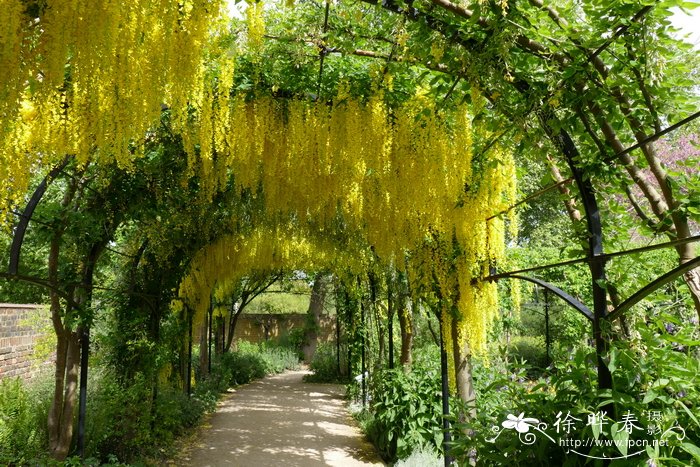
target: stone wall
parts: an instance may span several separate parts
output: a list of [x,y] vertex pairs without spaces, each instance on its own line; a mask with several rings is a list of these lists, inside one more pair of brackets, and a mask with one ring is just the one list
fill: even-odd
[[[306,319],[306,314],[297,313],[283,314],[247,314],[243,313],[239,317],[234,334],[234,339],[242,339],[251,342],[262,342],[268,339],[275,339],[289,334],[292,330],[299,329],[303,329]],[[335,317],[323,315],[320,323],[319,342],[327,342],[335,339]]]
[[0,304],[0,378],[19,376],[26,379],[30,378],[37,370],[36,365],[32,365],[31,358],[36,340],[41,336],[37,331],[28,326],[27,320],[30,313],[42,306],[36,305]]

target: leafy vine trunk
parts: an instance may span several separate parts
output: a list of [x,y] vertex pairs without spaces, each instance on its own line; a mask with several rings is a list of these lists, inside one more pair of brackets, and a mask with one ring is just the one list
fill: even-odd
[[401,338],[401,349],[400,362],[403,367],[410,368],[412,364],[413,331],[412,314],[412,309],[408,291],[405,282],[403,275],[399,274],[396,303],[397,314],[399,319]]
[[[62,317],[62,307],[58,290],[59,281],[58,274],[60,247],[66,223],[63,217],[51,240],[48,261],[48,277],[51,287],[49,293],[52,324],[57,338],[53,399],[48,414],[47,424],[49,443],[49,451],[52,457],[60,461],[67,457],[72,439],[73,427],[73,417],[77,396],[79,368],[80,345],[78,332],[71,330],[67,319],[71,313],[71,304],[67,304],[66,318]],[[61,207],[65,210],[71,204],[77,188],[77,183],[73,180],[67,189],[61,202]]]
[[467,410],[458,414],[461,423],[476,417],[476,397],[472,375],[471,352],[469,345],[466,341],[462,343],[459,337],[458,326],[454,322],[451,326],[454,364],[455,370],[455,379],[457,394],[464,403]]
[[319,324],[323,310],[327,289],[327,281],[323,273],[318,273],[315,278],[310,300],[307,316],[307,323],[305,327],[306,334],[305,338],[306,342],[303,348],[304,357],[305,361],[310,362],[316,350],[318,342],[318,336]]
[[[70,449],[73,433],[73,417],[77,400],[80,352],[80,342],[78,330],[72,331],[61,326],[56,331],[57,339],[57,351],[55,373],[54,395],[49,412],[48,421],[49,447],[51,456],[58,460],[64,460],[67,456]],[[52,317],[59,316],[61,312],[52,307]]]
[[[695,268],[684,274],[683,278],[688,288],[700,321],[700,268]],[[683,264],[695,258],[695,252],[692,244],[678,245],[676,249],[679,256],[679,263]],[[680,238],[688,238],[686,237],[679,237]]]
[[205,380],[208,375],[209,350],[208,339],[209,313],[205,311],[204,315],[200,333],[200,343],[199,360],[200,376],[201,380]]
[[246,303],[245,298],[244,298],[239,301],[232,302],[229,311],[229,315],[228,334],[226,339],[225,348],[225,352],[229,352],[231,349],[233,343],[236,326],[240,315],[241,315],[244,308],[244,304]]

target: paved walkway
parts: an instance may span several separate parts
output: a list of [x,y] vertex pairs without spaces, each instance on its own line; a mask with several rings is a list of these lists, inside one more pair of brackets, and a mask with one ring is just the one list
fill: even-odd
[[356,466],[383,465],[370,444],[363,439],[361,433],[346,410],[343,398],[344,387],[338,385],[302,383],[302,378],[306,371],[294,371],[266,378],[239,388],[222,403],[210,420],[211,427],[204,430],[200,439],[185,460],[192,466],[203,467],[207,466],[276,467]]

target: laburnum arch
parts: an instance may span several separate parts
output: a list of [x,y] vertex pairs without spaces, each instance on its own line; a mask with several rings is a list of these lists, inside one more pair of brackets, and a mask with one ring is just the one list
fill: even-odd
[[390,113],[378,98],[364,105],[348,99],[329,109],[326,105],[293,102],[283,106],[267,101],[247,103],[253,123],[230,133],[242,142],[231,145],[232,169],[243,191],[257,186],[264,204],[265,226],[218,239],[195,254],[180,287],[181,298],[201,316],[208,308],[215,286],[236,280],[252,269],[329,269],[350,281],[375,262],[407,272],[415,289],[440,296],[443,304],[454,303],[444,314],[448,325],[454,317],[459,344],[484,349],[489,323],[497,311],[496,285],[480,282],[490,266],[503,261],[505,219],[492,217],[511,202],[515,194],[512,156],[496,147],[478,170],[474,172],[471,151],[472,132],[465,107],[459,107],[452,120],[421,117],[421,112],[433,104],[420,96]]
[[[517,132],[551,141],[556,183],[548,188],[568,193],[567,185],[574,181],[580,197],[568,200],[567,209],[573,220],[585,218],[587,255],[593,294],[592,310],[540,279],[526,277],[551,289],[592,319],[599,360],[599,385],[610,388],[610,375],[604,362],[606,339],[603,327],[654,288],[683,274],[700,313],[700,281],[695,265],[692,200],[683,199],[657,154],[653,143],[665,133],[699,116],[697,110],[670,99],[671,90],[693,86],[675,74],[650,71],[682,67],[682,63],[660,63],[665,53],[680,46],[663,27],[671,3],[620,2],[611,8],[601,4],[547,4],[538,1],[453,3],[445,0],[373,3],[365,8],[327,2],[319,8],[301,1],[288,15],[305,26],[266,31],[262,2],[248,5],[246,34],[230,33],[221,2],[206,0],[114,3],[4,0],[0,34],[0,163],[1,221],[9,226],[30,184],[31,173],[52,171],[46,182],[58,176],[69,159],[83,165],[135,170],[165,113],[188,158],[183,183],[196,178],[201,205],[230,189],[255,193],[264,213],[257,225],[242,232],[227,226],[190,254],[180,292],[185,303],[202,313],[216,284],[260,264],[296,264],[313,247],[309,262],[369,260],[402,265],[426,291],[458,305],[442,315],[447,330],[455,318],[458,339],[480,348],[496,305],[494,279],[522,276],[527,271],[497,272],[495,266],[503,267],[504,215],[516,203],[513,160],[503,140]],[[596,175],[609,184],[636,188],[626,192],[638,216],[657,233],[669,236],[682,264],[608,312],[610,289],[606,289],[603,243]],[[85,258],[83,295],[66,296],[54,275],[43,281],[17,275],[23,231],[44,190],[42,186],[21,214],[8,275],[43,284],[75,308],[89,307],[92,267],[108,241],[100,240]],[[317,78],[279,83],[279,70],[270,69],[270,55],[289,42],[310,51]],[[368,95],[358,98],[351,81],[333,78],[330,62],[333,55],[370,58],[380,64],[370,71]],[[433,88],[406,85],[407,77],[419,77],[418,69],[433,74]],[[236,66],[263,92],[246,92]],[[567,165],[572,177],[556,179],[557,159]],[[349,249],[347,235],[361,239]]]

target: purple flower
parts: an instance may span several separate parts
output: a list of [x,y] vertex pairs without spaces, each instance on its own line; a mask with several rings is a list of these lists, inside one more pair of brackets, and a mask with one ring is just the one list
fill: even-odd
[[676,326],[672,323],[665,323],[665,328],[668,333],[673,334],[676,330]]
[[685,346],[676,342],[674,342],[673,345],[674,350],[681,352],[685,351]]

